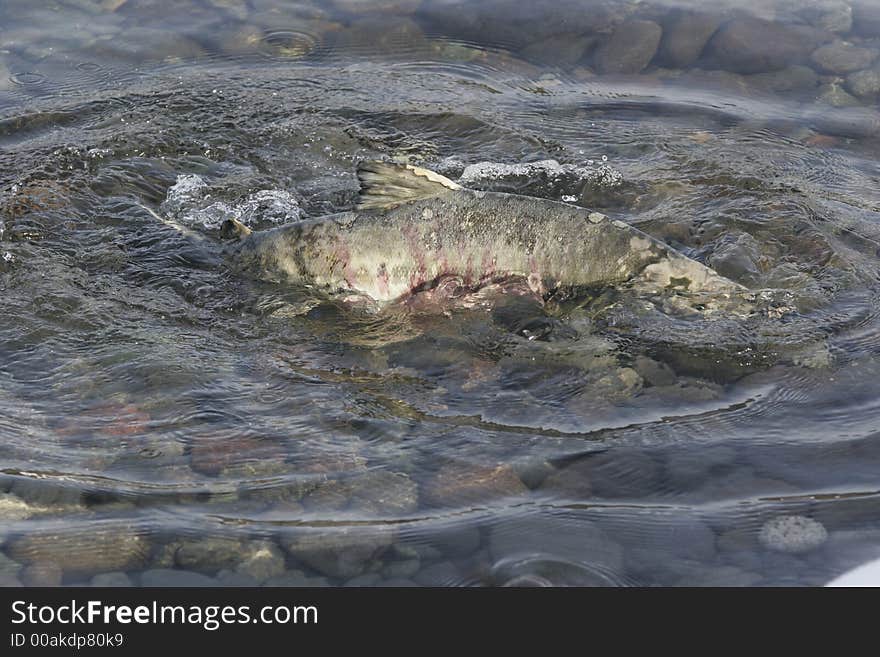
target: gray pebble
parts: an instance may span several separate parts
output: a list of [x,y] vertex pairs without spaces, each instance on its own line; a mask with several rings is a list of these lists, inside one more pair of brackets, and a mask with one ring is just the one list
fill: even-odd
[[216,579],[221,586],[238,587],[253,587],[258,586],[261,582],[249,575],[241,572],[236,572],[228,570],[222,570],[216,574]]
[[706,50],[707,54],[720,68],[737,73],[749,74],[782,69],[792,64],[805,61],[808,55],[827,38],[819,31],[812,27],[792,25],[753,18],[741,18],[732,20],[721,27],[712,38]]
[[282,540],[283,547],[296,559],[327,576],[348,579],[364,572],[368,565],[382,554],[392,544],[394,537],[393,528],[386,526],[372,526],[368,527],[348,526],[303,532]]
[[392,562],[383,567],[382,572],[383,577],[390,579],[397,578],[406,578],[411,577],[417,573],[420,569],[421,563],[419,559],[412,559],[412,560]]
[[871,98],[880,94],[880,68],[872,68],[852,73],[846,77],[846,87],[851,93],[860,98]]
[[868,67],[877,57],[877,52],[867,48],[860,47],[844,41],[838,40],[814,50],[811,56],[812,62],[822,71],[834,74],[844,74],[854,72]]
[[90,585],[94,587],[132,587],[134,585],[130,577],[126,574],[122,572],[112,572],[95,575],[90,581]]
[[783,515],[766,521],[762,527],[759,536],[759,541],[765,548],[775,551],[793,554],[804,553],[815,549],[824,543],[828,537],[825,527],[820,523],[808,517],[799,515]]
[[215,587],[221,585],[217,580],[202,574],[190,571],[173,569],[155,569],[146,571],[140,574],[140,582],[142,587]]
[[579,62],[584,56],[597,43],[597,37],[593,35],[575,35],[564,35],[551,37],[531,44],[522,50],[520,54],[529,61],[550,66],[569,67]]
[[715,566],[693,574],[684,576],[677,582],[676,586],[711,587],[740,587],[753,586],[763,579],[762,575],[732,566]]
[[620,24],[606,41],[598,47],[594,57],[594,62],[598,72],[604,74],[632,74],[641,72],[650,62],[657,51],[663,31],[659,24],[651,21],[637,20],[631,20]]
[[367,573],[347,580],[344,584],[345,587],[368,587],[377,585],[382,579],[380,575],[376,573]]
[[214,573],[225,568],[231,569],[236,567],[242,559],[242,545],[240,539],[225,537],[208,537],[197,539],[185,539],[175,553],[175,563],[183,569],[207,573]]
[[663,37],[657,55],[657,61],[663,65],[673,68],[688,68],[694,65],[700,57],[711,36],[715,33],[722,21],[720,16],[709,14],[689,12],[676,12],[668,22],[664,24]]
[[458,584],[461,580],[461,574],[457,567],[451,561],[444,561],[425,567],[412,578],[419,584],[426,586],[450,586]]
[[492,527],[489,537],[489,550],[493,562],[509,559],[539,555],[545,559],[595,566],[615,572],[620,572],[623,565],[623,552],[620,545],[615,541],[591,518],[540,516],[528,516],[501,521]]
[[418,587],[419,585],[415,582],[409,579],[397,577],[399,578],[393,578],[380,581],[376,586],[397,588],[406,587]]

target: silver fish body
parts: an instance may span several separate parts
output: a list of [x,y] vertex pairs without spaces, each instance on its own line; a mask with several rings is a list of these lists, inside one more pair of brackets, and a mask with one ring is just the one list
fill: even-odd
[[510,194],[470,190],[430,183],[430,194],[394,205],[341,213],[247,235],[233,248],[236,266],[260,278],[315,286],[331,292],[356,292],[385,303],[416,291],[427,289],[446,277],[456,277],[463,286],[476,288],[489,283],[513,277],[525,279],[535,293],[546,294],[557,289],[614,285],[637,279],[643,286],[698,292],[731,293],[745,289],[630,225],[566,203]]

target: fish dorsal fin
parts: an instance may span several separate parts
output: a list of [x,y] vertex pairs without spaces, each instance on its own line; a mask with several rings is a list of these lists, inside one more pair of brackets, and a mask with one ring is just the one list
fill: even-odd
[[415,166],[378,161],[366,161],[358,166],[357,174],[360,184],[360,194],[357,209],[367,209],[388,208],[408,202],[434,197],[446,191],[461,189],[460,185],[433,171]]

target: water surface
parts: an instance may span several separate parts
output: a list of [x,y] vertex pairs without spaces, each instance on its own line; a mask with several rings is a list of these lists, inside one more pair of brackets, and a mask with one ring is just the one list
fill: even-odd
[[[816,585],[880,554],[880,327],[877,302],[880,247],[880,115],[872,75],[880,77],[880,5],[829,0],[725,3],[709,11],[700,2],[482,2],[419,0],[292,2],[253,0],[7,0],[0,9],[0,569],[2,584],[483,585]],[[356,164],[374,157],[425,165],[471,187],[565,200],[630,223],[748,287],[784,300],[785,312],[744,317],[684,312],[674,296],[645,300],[615,289],[541,305],[517,299],[442,313],[363,312],[313,290],[263,283],[234,274],[222,257],[216,229],[230,215],[257,229],[349,209],[357,199]],[[147,207],[204,235],[196,242],[158,221]]]

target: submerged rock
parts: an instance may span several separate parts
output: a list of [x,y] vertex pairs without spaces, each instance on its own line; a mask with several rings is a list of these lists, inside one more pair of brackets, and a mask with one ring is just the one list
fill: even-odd
[[767,266],[766,259],[762,256],[759,242],[747,232],[736,235],[725,235],[714,249],[707,263],[716,271],[722,275],[747,286],[756,286],[762,272]]
[[874,0],[858,0],[853,3],[853,19],[852,28],[855,33],[870,37],[880,37],[880,5]]
[[759,536],[759,541],[765,548],[775,551],[794,554],[804,553],[815,549],[824,543],[828,537],[828,533],[822,524],[805,516],[797,515],[787,515],[774,518],[765,522],[761,529]]
[[822,71],[834,74],[844,74],[854,72],[866,68],[877,58],[878,53],[874,50],[857,46],[842,40],[838,40],[817,49],[811,55],[812,62]]
[[254,541],[246,544],[240,561],[235,570],[236,574],[249,576],[257,583],[260,584],[273,577],[281,575],[285,570],[285,557],[281,550],[273,541]]
[[477,3],[470,0],[424,1],[417,14],[427,30],[486,45],[495,45],[517,50],[525,47],[531,43],[564,34],[593,34],[606,30],[621,12],[621,8],[602,1],[590,3],[587,8],[578,0],[561,0],[551,3],[519,3],[512,12],[509,0],[483,0]]
[[818,83],[819,77],[812,68],[801,65],[793,65],[781,70],[751,75],[744,77],[748,84],[753,87],[778,93],[785,92],[809,91],[814,89]]
[[221,586],[217,580],[202,574],[185,570],[169,569],[153,569],[141,573],[140,578],[140,584],[144,587],[156,587],[160,588],[173,587],[212,587]]
[[304,571],[298,570],[289,570],[280,575],[271,578],[264,583],[264,586],[271,587],[284,587],[288,588],[295,587],[308,587],[310,588],[331,586],[326,578],[318,576],[309,576]]
[[782,69],[792,64],[805,61],[810,53],[828,38],[815,28],[773,22],[751,18],[733,19],[720,28],[708,44],[707,53],[718,67],[733,72],[748,74]]
[[589,520],[566,517],[514,517],[492,526],[489,537],[489,552],[494,561],[537,558],[595,567],[601,570],[619,572],[623,566],[623,551],[619,544],[614,541],[595,523]]
[[204,538],[183,540],[175,553],[175,563],[184,569],[210,573],[215,573],[224,568],[232,568],[239,564],[242,559],[243,546],[240,540],[236,538],[222,537],[206,537]]
[[528,490],[510,465],[483,466],[457,462],[452,462],[444,465],[426,482],[422,490],[423,501],[429,505],[444,506],[481,505],[500,498],[526,494]]
[[641,72],[650,62],[654,56],[660,43],[663,30],[658,24],[652,21],[639,20],[625,21],[617,27],[612,35],[603,44],[599,46],[594,56],[594,62],[598,72],[604,74],[633,74]]
[[845,0],[812,0],[799,12],[809,24],[821,29],[837,33],[847,33],[853,28],[853,10],[849,2]]
[[348,579],[363,573],[371,562],[380,556],[392,544],[394,536],[393,527],[381,526],[370,526],[328,527],[301,533],[282,539],[282,545],[292,557],[327,576]]
[[[817,100],[833,107],[856,107],[861,105],[860,101],[845,90],[840,82],[833,81],[821,86],[818,91]],[[804,275],[798,272],[796,273],[803,277]]]
[[846,77],[846,83],[847,89],[857,97],[865,99],[877,96],[880,92],[880,68],[873,68],[855,72]]
[[733,566],[713,566],[686,576],[674,584],[678,586],[707,587],[740,587],[753,586],[763,579],[761,575]]
[[145,537],[131,532],[127,527],[88,526],[81,528],[50,531],[37,531],[11,540],[6,549],[10,557],[24,564],[39,566],[53,564],[63,571],[64,576],[89,576],[106,572],[135,570],[145,564],[149,550],[149,544]]
[[286,456],[283,447],[276,442],[249,436],[205,435],[194,437],[190,451],[190,462],[192,470],[207,475],[216,475],[233,468],[229,474],[236,474],[242,470],[241,474],[273,474],[281,470]]
[[126,573],[120,572],[113,572],[96,575],[92,578],[89,584],[94,587],[132,587],[134,585],[131,579]]
[[382,516],[395,516],[409,513],[418,507],[418,487],[405,473],[382,470],[373,470],[351,476],[331,479],[320,483],[303,498],[304,505],[313,510],[326,511],[350,509]]
[[569,67],[579,62],[584,56],[598,42],[598,37],[591,35],[568,34],[568,35],[555,36],[530,44],[519,53],[530,62],[552,66]]
[[60,566],[56,563],[50,563],[36,563],[29,565],[22,570],[19,577],[22,583],[28,587],[56,587],[61,585],[64,574]]
[[[28,518],[38,514],[42,508],[29,504],[25,501],[17,496],[10,493],[0,493],[0,520],[7,522],[11,522]],[[0,534],[1,539],[3,534]]]
[[663,27],[663,37],[657,55],[657,63],[673,68],[689,68],[697,62],[710,38],[716,32],[722,21],[719,15],[689,12],[677,12]]

